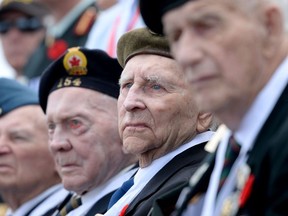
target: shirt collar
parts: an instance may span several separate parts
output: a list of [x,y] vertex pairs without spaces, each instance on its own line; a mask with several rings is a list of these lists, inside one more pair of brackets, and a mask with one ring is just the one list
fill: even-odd
[[251,107],[250,107],[248,111],[245,115],[241,123],[239,129],[235,133],[235,137],[238,142],[242,145],[242,147],[246,152],[251,149],[257,135],[262,127],[275,106],[288,82],[288,59],[287,57],[277,69],[269,81],[257,96]]

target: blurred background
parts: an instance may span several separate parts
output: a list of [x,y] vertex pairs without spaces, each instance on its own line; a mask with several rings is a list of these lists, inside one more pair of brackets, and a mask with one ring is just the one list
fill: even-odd
[[[10,78],[14,77],[14,73],[15,73],[11,66],[10,67],[4,56],[3,55],[2,44],[0,40],[0,69],[1,67],[0,72],[0,77],[6,77]],[[2,1],[3,0],[0,0],[0,4]]]

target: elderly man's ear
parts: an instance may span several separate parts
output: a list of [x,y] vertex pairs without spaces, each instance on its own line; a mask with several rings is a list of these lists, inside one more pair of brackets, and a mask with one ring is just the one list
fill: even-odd
[[214,126],[214,118],[212,114],[213,113],[205,112],[200,112],[198,116],[198,118],[196,128],[197,133],[201,133],[205,131],[206,131]]

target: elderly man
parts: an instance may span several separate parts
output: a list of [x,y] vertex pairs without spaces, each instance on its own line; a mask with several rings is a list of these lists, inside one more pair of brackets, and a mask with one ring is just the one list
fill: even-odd
[[[185,201],[179,207],[178,216],[185,209],[189,200],[199,193],[199,186],[205,191],[197,202],[191,203],[187,211],[187,215],[287,215],[288,209],[288,184],[284,181],[288,176],[288,170],[286,166],[288,159],[288,117],[287,113],[288,105],[287,101],[288,91],[288,62],[287,58],[288,46],[287,36],[288,12],[288,2],[284,0],[252,0],[248,1],[204,0],[191,1],[183,0],[157,1],[156,6],[153,0],[142,0],[141,5],[143,18],[154,31],[161,32],[164,23],[164,32],[168,36],[173,54],[184,70],[187,78],[196,94],[196,101],[203,109],[215,112],[216,116],[226,124],[230,130],[225,134],[215,155],[213,162],[208,169],[199,182],[195,181],[191,186],[189,196],[180,198]],[[224,165],[225,151],[238,150],[229,155],[228,163]],[[154,12],[149,11],[152,7]]]
[[135,156],[126,154],[122,151],[122,143],[118,133],[117,118],[117,98],[119,94],[119,87],[118,82],[122,69],[117,60],[109,57],[104,51],[98,50],[92,50],[76,47],[70,49],[62,56],[48,67],[41,78],[40,87],[40,103],[47,116],[47,121],[49,133],[50,148],[53,154],[56,164],[58,170],[65,188],[73,192],[82,199],[77,201],[80,206],[69,213],[67,209],[59,209],[61,215],[64,210],[70,215],[94,215],[98,212],[102,213],[106,210],[110,196],[115,189],[121,186],[122,182],[128,179],[136,170],[129,167],[136,162]]
[[202,112],[195,102],[193,94],[189,85],[184,78],[184,73],[170,54],[168,42],[164,37],[152,33],[146,28],[141,28],[129,32],[123,35],[118,42],[117,53],[119,62],[124,68],[120,80],[120,95],[118,99],[118,107],[119,129],[125,151],[137,155],[139,160],[140,168],[135,175],[134,184],[123,197],[114,204],[105,215],[113,216],[118,215],[147,215],[155,199],[160,195],[180,184],[186,183],[207,153],[203,147],[213,134],[209,129],[212,123],[212,117],[211,113]]
[[4,55],[7,60],[9,64],[15,71],[15,79],[16,79],[24,83],[28,83],[27,77],[23,74],[23,70],[29,58],[36,49],[44,37],[45,33],[44,18],[48,14],[48,10],[43,6],[33,1],[17,0],[2,0],[0,7],[0,36],[2,44]]
[[3,199],[9,208],[6,215],[17,216],[50,216],[52,212],[68,193],[60,184],[60,179],[55,168],[55,164],[48,148],[48,137],[45,116],[39,105],[38,96],[31,90],[13,80],[4,78],[0,78],[0,193]]

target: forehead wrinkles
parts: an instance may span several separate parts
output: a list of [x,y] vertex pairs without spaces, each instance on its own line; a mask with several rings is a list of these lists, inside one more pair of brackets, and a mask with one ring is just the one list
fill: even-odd
[[191,2],[189,6],[190,6],[188,10],[193,10],[193,13],[190,14],[191,16],[204,9],[213,7],[226,8],[230,11],[243,13],[247,15],[254,15],[257,10],[260,6],[264,4],[265,0],[260,0],[262,1],[256,0],[245,1],[239,0],[202,0],[204,1],[199,1]]
[[163,69],[163,66],[159,66],[155,63],[148,64],[148,65],[144,63],[145,64],[139,64],[135,62],[132,67],[132,65],[125,68],[120,78],[119,83],[120,84],[126,81],[134,80],[138,78],[142,78],[147,81],[154,80],[155,82],[156,77],[160,77],[154,73],[156,72],[154,71],[158,71]]

